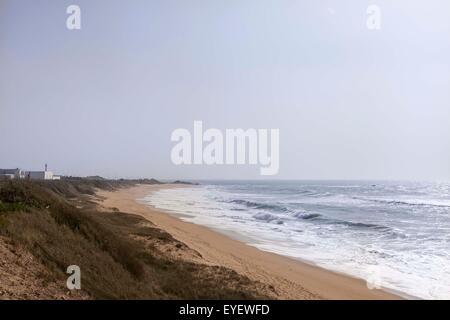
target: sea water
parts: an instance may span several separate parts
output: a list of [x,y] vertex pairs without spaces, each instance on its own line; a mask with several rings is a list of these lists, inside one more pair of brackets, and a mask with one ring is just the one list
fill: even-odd
[[367,280],[372,284],[410,296],[428,299],[450,299],[450,183],[357,181],[289,181],[267,182],[245,181],[211,181],[184,188],[163,189],[143,199],[149,205],[177,214],[186,221],[207,226],[242,239],[248,244],[263,250],[280,254],[315,264],[321,267]]

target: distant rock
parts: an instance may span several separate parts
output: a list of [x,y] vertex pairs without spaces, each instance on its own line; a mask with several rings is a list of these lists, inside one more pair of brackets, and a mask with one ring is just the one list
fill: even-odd
[[96,175],[97,176],[89,176],[84,178],[84,179],[89,180],[108,180],[100,176]]
[[138,183],[145,184],[161,184],[163,183],[157,180],[152,178],[153,179],[142,179],[138,180],[137,179]]
[[173,184],[177,184],[190,185],[199,185],[199,183],[195,183],[186,181],[177,180],[173,182]]

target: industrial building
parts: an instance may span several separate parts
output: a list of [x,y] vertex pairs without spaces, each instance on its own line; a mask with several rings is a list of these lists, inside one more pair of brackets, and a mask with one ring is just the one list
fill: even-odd
[[14,179],[18,179],[41,180],[60,180],[61,178],[60,176],[56,175],[54,175],[53,172],[47,170],[47,163],[45,166],[45,170],[43,171],[24,171],[18,168],[16,169],[0,169],[0,179],[6,179],[10,180]]
[[18,168],[14,169],[0,169],[0,178],[7,179],[21,179],[25,178],[25,172]]
[[49,171],[28,171],[30,172],[26,172],[26,178],[32,180],[53,180],[54,174],[53,176],[53,172]]

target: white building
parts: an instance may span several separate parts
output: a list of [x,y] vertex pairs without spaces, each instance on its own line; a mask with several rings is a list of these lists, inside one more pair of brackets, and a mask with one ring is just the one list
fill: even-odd
[[30,171],[26,173],[26,177],[27,179],[36,180],[53,180],[53,172],[49,171]]
[[0,178],[13,179],[21,179],[25,178],[25,172],[18,168],[14,169],[0,169]]
[[8,180],[12,180],[15,179],[14,175],[12,174],[0,174],[0,180],[4,180],[4,179]]
[[10,180],[15,179],[19,179],[42,180],[60,180],[61,178],[60,176],[52,174],[54,173],[52,172],[47,170],[47,163],[45,166],[45,170],[43,171],[29,171],[25,172],[20,169],[0,169],[0,179],[6,179]]
[[32,180],[60,180],[61,178],[62,177],[53,174],[53,172],[47,170],[47,164],[45,164],[45,170],[43,171],[30,171],[25,174],[26,178]]

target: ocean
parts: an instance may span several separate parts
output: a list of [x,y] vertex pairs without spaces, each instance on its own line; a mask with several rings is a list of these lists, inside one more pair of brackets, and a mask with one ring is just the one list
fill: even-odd
[[207,181],[198,186],[161,190],[141,200],[152,206],[168,211],[186,221],[210,227],[237,238],[259,249],[284,255],[331,270],[367,280],[369,287],[381,287],[412,297],[427,299],[450,299],[450,183],[358,181],[278,181],[268,182],[246,181]]

